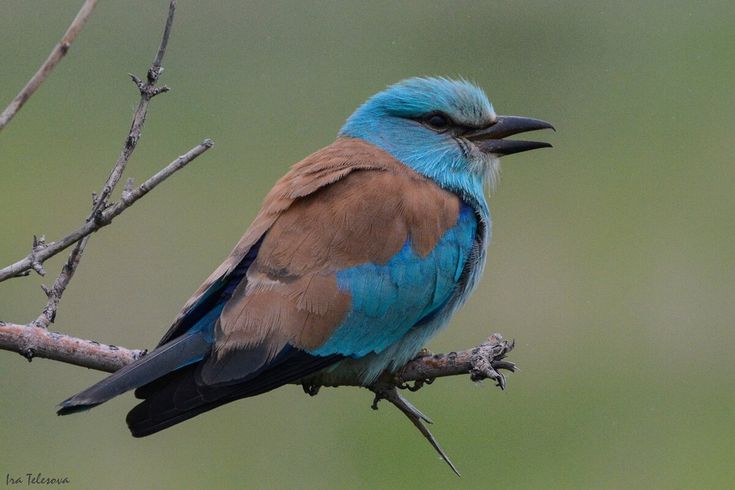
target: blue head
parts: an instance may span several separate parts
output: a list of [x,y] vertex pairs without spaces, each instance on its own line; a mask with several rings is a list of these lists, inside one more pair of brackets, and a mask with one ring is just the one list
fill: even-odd
[[[492,105],[483,91],[475,85],[464,80],[453,80],[445,78],[412,78],[400,82],[373,96],[352,114],[340,131],[340,136],[361,138],[385,150],[404,163],[448,189],[479,205],[484,205],[483,183],[494,185],[499,171],[499,156],[547,145],[538,143],[501,140],[504,136],[534,129],[551,126],[539,120],[496,115]],[[527,143],[526,147],[520,148],[519,143]]]

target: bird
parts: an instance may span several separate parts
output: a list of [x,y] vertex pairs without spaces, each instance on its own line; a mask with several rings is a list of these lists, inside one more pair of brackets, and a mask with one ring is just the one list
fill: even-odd
[[[414,77],[397,82],[368,99],[349,116],[334,142],[295,164],[269,191],[257,216],[224,262],[210,275],[188,301],[154,350],[94,385],[60,403],[59,416],[87,410],[132,389],[141,401],[125,418],[133,437],[148,436],[234,400],[255,396],[314,375],[350,370],[368,387],[383,373],[396,371],[412,359],[436,333],[443,328],[476,287],[484,269],[492,221],[485,191],[496,186],[503,156],[551,146],[545,142],[504,139],[515,134],[554,127],[550,123],[536,118],[498,115],[483,90],[467,80],[438,77]],[[407,410],[423,420],[429,420],[409,404]]]

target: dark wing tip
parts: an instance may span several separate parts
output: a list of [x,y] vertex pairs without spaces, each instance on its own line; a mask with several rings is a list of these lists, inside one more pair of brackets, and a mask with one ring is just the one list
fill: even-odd
[[99,403],[90,403],[78,402],[74,401],[74,396],[60,403],[57,411],[57,415],[62,416],[81,412],[86,411],[99,405]]

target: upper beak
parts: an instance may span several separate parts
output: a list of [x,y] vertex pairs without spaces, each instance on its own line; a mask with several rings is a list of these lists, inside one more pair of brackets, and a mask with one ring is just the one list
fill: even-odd
[[545,147],[552,147],[550,143],[533,141],[505,140],[501,138],[521,133],[542,129],[550,129],[555,130],[551,124],[545,121],[533,118],[514,116],[497,116],[496,121],[489,127],[473,131],[464,135],[464,137],[475,143],[481,151],[502,156]]

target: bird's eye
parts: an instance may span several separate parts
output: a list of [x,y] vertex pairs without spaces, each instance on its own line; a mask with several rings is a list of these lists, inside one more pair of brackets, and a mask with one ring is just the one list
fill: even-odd
[[439,114],[433,114],[426,119],[426,124],[432,129],[439,131],[443,131],[449,127],[449,122],[445,115]]

